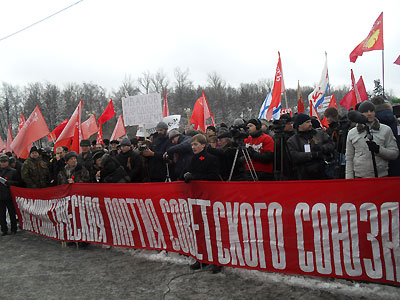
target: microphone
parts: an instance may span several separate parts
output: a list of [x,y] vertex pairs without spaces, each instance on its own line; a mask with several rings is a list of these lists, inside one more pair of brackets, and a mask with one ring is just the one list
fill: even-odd
[[349,111],[348,114],[348,119],[353,122],[362,124],[366,124],[368,122],[368,118],[362,114],[358,111]]

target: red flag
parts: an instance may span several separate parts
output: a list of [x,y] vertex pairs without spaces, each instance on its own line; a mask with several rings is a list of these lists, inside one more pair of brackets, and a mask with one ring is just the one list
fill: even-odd
[[192,115],[190,121],[191,124],[194,124],[194,129],[196,130],[201,129],[204,133],[206,130],[206,120],[210,118],[211,114],[205,97],[204,90],[201,97],[196,101],[196,102],[193,109]]
[[22,112],[21,115],[21,119],[19,123],[19,126],[17,132],[17,136],[18,134],[22,128],[25,122],[25,119]]
[[96,143],[101,144],[103,144],[103,138],[102,129],[102,125],[100,124],[97,136],[97,140]]
[[49,142],[55,142],[67,124],[68,122],[68,118],[67,118],[54,129],[47,137]]
[[399,56],[394,63],[395,64],[400,65],[400,54]]
[[12,152],[12,148],[11,145],[13,141],[12,131],[11,126],[9,123],[8,126],[7,138],[6,145],[6,152]]
[[202,94],[202,95],[205,101],[206,105],[205,111],[204,112],[205,116],[205,120],[209,119],[211,116],[211,124],[209,125],[215,126],[215,123],[214,114],[211,114],[211,112],[205,93],[203,89]]
[[89,137],[99,131],[99,127],[97,124],[96,118],[95,117],[93,113],[89,118],[89,119],[84,122],[81,124],[82,138],[85,139],[89,139]]
[[0,136],[0,152],[5,149],[6,146],[5,145],[2,139],[1,138]]
[[[354,103],[357,103],[356,95],[355,95],[353,87],[342,99],[339,103],[340,105],[344,107],[348,110],[352,107],[353,107]],[[361,102],[367,100],[368,98],[364,83],[362,76],[361,75],[356,85],[360,96]]]
[[164,100],[163,113],[163,117],[165,117],[169,116],[169,110],[167,100],[167,91],[165,91],[164,96]]
[[110,140],[114,140],[122,136],[126,135],[126,130],[124,124],[123,118],[122,115],[120,115],[117,122],[113,132],[111,136]]
[[115,116],[115,113],[112,100],[110,100],[110,101],[103,113],[98,120],[99,124],[102,124],[106,122],[111,119],[111,118]]
[[[57,139],[56,144],[55,142],[54,148],[56,148],[62,146],[67,146],[69,149],[71,146],[71,142],[74,138],[75,141],[78,145],[78,149],[77,154],[79,151],[79,140],[80,140],[82,136],[80,127],[81,123],[81,114],[82,100],[81,100],[72,115],[65,127]],[[76,130],[76,127],[78,127],[78,130]],[[73,149],[76,149],[76,145],[74,146],[75,148]]]
[[357,60],[358,56],[362,56],[364,52],[366,52],[376,50],[383,50],[384,48],[383,37],[383,11],[379,16],[377,20],[375,22],[370,32],[366,38],[350,53],[350,61],[354,63]]
[[49,134],[49,130],[47,125],[39,108],[37,105],[36,107],[29,117],[11,145],[11,149],[12,148],[17,157],[20,157],[27,149],[32,143]]
[[300,113],[304,113],[305,108],[304,104],[304,100],[302,95],[301,92],[299,82],[298,80],[297,98],[298,96],[297,108],[297,112]]
[[356,86],[353,70],[351,68],[351,75],[352,89],[354,90],[355,100],[353,98],[353,109],[355,109],[356,104],[361,102],[361,98],[357,87]]
[[281,94],[283,89],[284,91],[283,76],[281,62],[280,54],[278,51],[278,56],[279,56],[274,83],[271,103],[267,111],[266,117],[268,121],[270,121],[272,117],[273,113],[273,109],[278,107],[280,105],[281,101]]

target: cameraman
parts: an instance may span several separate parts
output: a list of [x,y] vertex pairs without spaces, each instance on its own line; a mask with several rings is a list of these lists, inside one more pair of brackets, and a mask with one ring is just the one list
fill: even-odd
[[[259,119],[252,119],[248,121],[247,125],[249,136],[244,141],[245,145],[247,149],[253,165],[254,169],[257,174],[258,180],[263,181],[269,180],[273,180],[274,143],[273,139],[268,135],[264,134],[261,130],[261,123]],[[245,166],[247,175],[250,176],[250,172],[248,164]]]
[[293,120],[289,114],[282,114],[279,120],[275,120],[273,123],[272,129],[274,133],[273,138],[275,147],[274,151],[275,155],[275,163],[274,174],[276,180],[295,180],[295,176],[293,170],[293,165],[287,144],[288,139],[295,134],[293,126]]
[[229,131],[223,131],[218,137],[218,142],[220,147],[216,148],[208,147],[207,152],[217,157],[220,165],[220,172],[222,177],[224,181],[229,180],[230,173],[233,167],[232,181],[238,181],[245,180],[244,175],[244,168],[243,159],[240,158],[239,154],[242,154],[238,152],[238,156],[234,166],[234,160],[237,149],[237,144],[233,143],[232,138],[232,133]]
[[[350,130],[347,137],[346,148],[346,179],[359,178],[369,178],[374,177],[374,169],[372,152],[374,153],[376,160],[376,165],[378,177],[384,177],[388,176],[388,160],[394,160],[398,157],[399,151],[395,138],[392,131],[389,126],[380,123],[378,119],[375,116],[375,105],[371,102],[367,100],[359,106],[358,111],[364,115],[367,119],[367,123],[365,124],[358,123],[356,127]],[[367,125],[373,138],[372,140],[367,139]]]
[[166,178],[167,174],[166,166],[166,162],[163,158],[163,154],[165,153],[167,149],[170,144],[167,134],[168,129],[168,125],[164,122],[159,122],[156,127],[157,133],[154,137],[153,141],[149,148],[144,149],[141,154],[148,159],[148,168],[150,180],[152,182],[164,182]]

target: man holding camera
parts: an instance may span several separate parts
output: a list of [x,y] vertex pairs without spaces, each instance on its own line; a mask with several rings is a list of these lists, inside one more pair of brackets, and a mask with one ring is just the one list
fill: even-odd
[[8,228],[6,220],[6,210],[8,210],[10,218],[11,224],[11,232],[15,234],[17,230],[16,212],[14,206],[10,190],[10,185],[17,185],[18,183],[16,170],[9,166],[9,157],[5,154],[1,154],[0,157],[0,224],[3,237],[8,234]]
[[170,144],[167,134],[168,129],[168,125],[164,122],[159,122],[156,127],[157,132],[150,147],[142,150],[141,154],[148,159],[148,168],[150,180],[152,182],[163,182],[166,180],[167,172],[166,165],[167,161],[162,158],[167,149]]
[[399,153],[396,141],[392,131],[389,126],[380,123],[375,116],[375,105],[368,100],[361,103],[357,110],[366,117],[365,124],[363,124],[361,118],[356,127],[350,130],[347,137],[346,148],[346,179],[361,178],[368,178],[375,177],[375,167],[376,165],[377,177],[384,177],[388,176],[388,161],[396,159]]

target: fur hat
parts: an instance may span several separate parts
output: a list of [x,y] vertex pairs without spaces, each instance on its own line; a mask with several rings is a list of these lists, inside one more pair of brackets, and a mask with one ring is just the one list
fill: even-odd
[[248,124],[250,123],[256,126],[256,129],[259,130],[261,129],[261,121],[258,119],[251,119],[246,123]]
[[90,147],[91,145],[89,140],[85,139],[83,140],[81,140],[80,145],[82,147]]
[[31,147],[30,152],[30,154],[34,152],[38,152],[39,154],[39,150],[36,146],[32,146],[34,147]]
[[360,113],[364,113],[370,111],[374,111],[375,113],[375,106],[371,101],[365,100],[367,101],[363,101],[360,105],[358,109],[358,110]]
[[181,135],[180,134],[178,130],[174,129],[172,130],[168,133],[168,136],[170,140],[171,140],[177,136]]
[[121,142],[120,145],[123,146],[131,146],[132,143],[131,142],[128,138],[124,138]]
[[294,126],[297,128],[300,125],[309,120],[311,120],[310,116],[307,115],[303,113],[298,113],[295,118],[294,122]]
[[102,150],[98,150],[94,152],[93,153],[92,157],[94,162],[98,159],[102,157],[106,152]]
[[157,124],[156,129],[163,129],[168,130],[168,125],[164,122],[160,121],[162,122],[160,122]]
[[0,162],[9,162],[9,157],[5,154],[1,154],[0,157]]
[[73,157],[78,158],[78,156],[76,152],[74,151],[70,151],[72,152],[67,152],[69,153],[65,154],[65,158],[64,156],[66,162],[68,162],[70,158],[71,159]]

